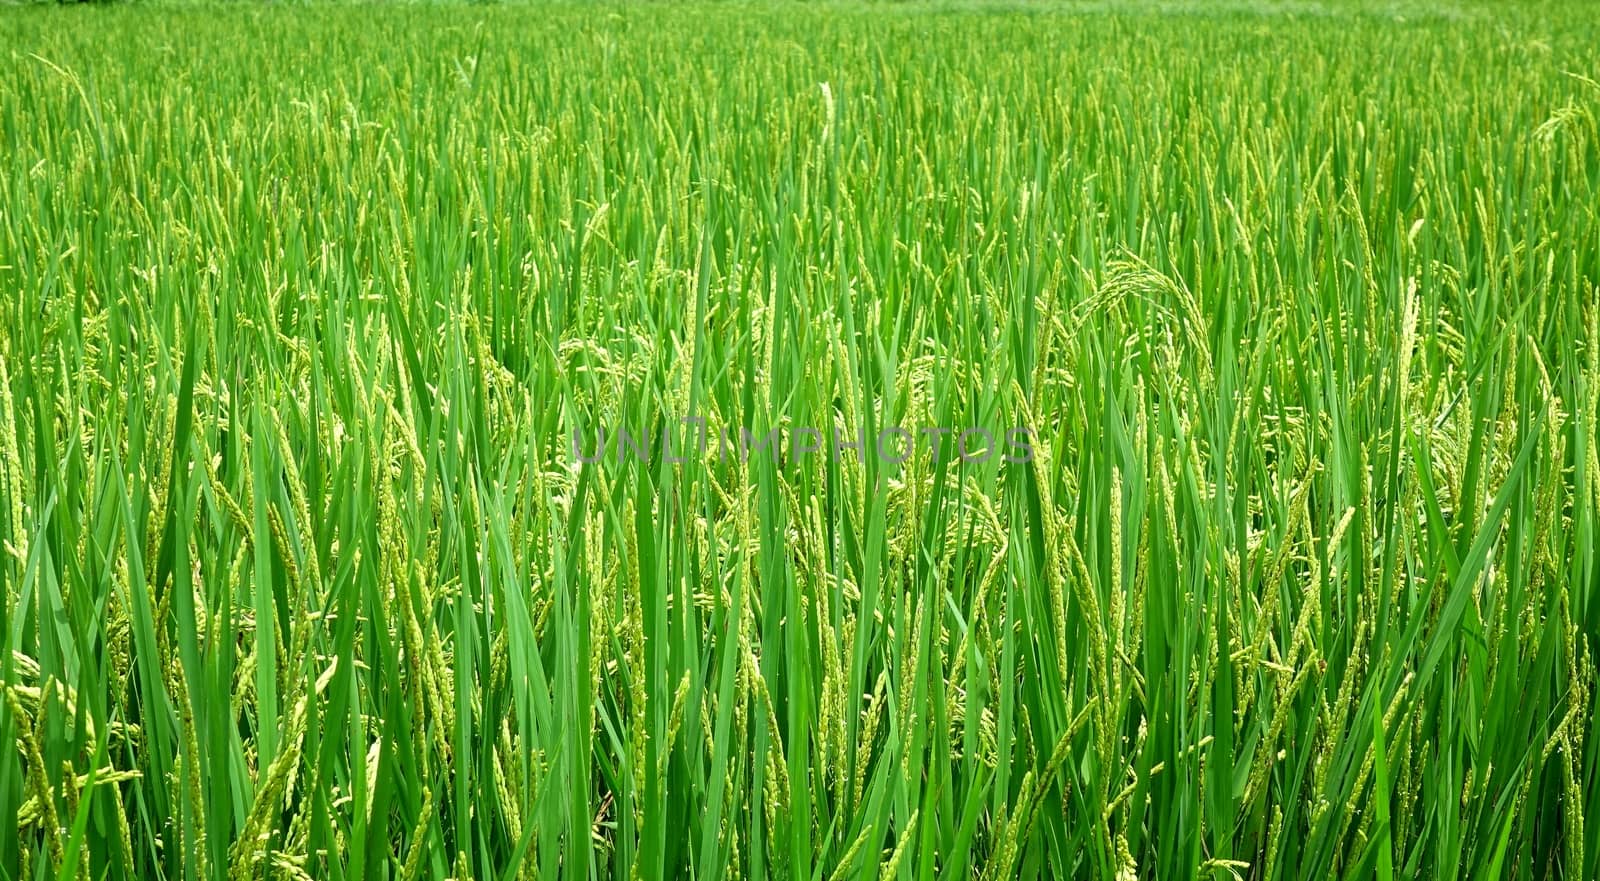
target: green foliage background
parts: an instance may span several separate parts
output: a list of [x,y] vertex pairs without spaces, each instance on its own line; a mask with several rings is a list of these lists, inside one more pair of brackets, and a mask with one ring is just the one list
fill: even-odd
[[[1600,408],[1600,27],[1589,5],[1328,4],[1144,5],[118,8],[0,10],[0,688],[0,859],[0,878],[504,878],[1597,878],[1596,675]],[[902,466],[844,455],[576,466],[571,430],[660,424],[688,413],[731,427],[1033,426],[1039,442],[1027,466],[918,454]]]

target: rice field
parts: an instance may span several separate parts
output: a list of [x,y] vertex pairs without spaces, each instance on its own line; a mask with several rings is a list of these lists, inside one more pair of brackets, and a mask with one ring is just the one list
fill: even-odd
[[1140,4],[206,5],[0,7],[0,829],[0,879],[1065,879],[1600,878],[1600,736],[1595,709],[1600,616],[1600,14],[1586,3],[1217,2]]

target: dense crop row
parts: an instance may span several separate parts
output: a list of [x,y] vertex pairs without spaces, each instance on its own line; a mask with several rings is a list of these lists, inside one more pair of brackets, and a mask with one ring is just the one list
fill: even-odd
[[[0,877],[376,879],[509,878],[1600,878],[1600,731],[1596,731],[1600,499],[1600,19],[1585,4],[1441,9],[1348,3],[1149,7],[411,7],[0,9],[0,691],[0,845]],[[852,448],[795,449],[805,426],[876,438],[889,428],[1032,429],[1031,456],[961,457],[918,436],[903,463]],[[733,436],[784,437],[778,453],[577,457],[607,428],[653,437],[691,416]]]

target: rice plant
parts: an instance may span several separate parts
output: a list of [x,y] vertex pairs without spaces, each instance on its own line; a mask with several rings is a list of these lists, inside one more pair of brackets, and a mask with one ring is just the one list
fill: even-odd
[[281,879],[1376,879],[1600,877],[1600,743],[1594,697],[1600,632],[1600,19],[1587,3],[1218,3],[598,6],[53,6],[0,8],[0,825],[0,879]]

